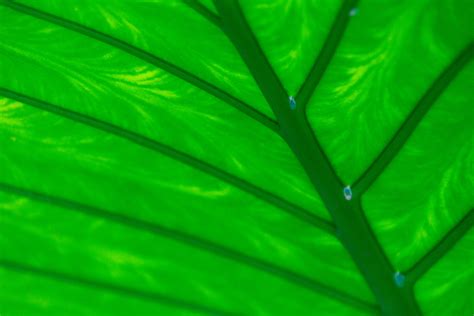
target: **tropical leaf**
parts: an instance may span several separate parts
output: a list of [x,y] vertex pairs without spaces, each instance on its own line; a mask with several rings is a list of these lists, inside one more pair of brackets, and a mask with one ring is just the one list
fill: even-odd
[[0,8],[0,250],[0,315],[131,315],[449,315],[474,314],[472,228],[474,221],[474,95],[472,91],[474,44],[471,20],[474,8],[467,0],[304,1],[234,0],[219,1],[103,0],[2,0]]

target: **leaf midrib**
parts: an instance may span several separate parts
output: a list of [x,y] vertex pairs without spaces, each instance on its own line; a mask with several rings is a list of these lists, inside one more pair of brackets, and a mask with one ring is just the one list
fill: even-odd
[[[213,1],[223,19],[224,29],[245,62],[274,112],[281,127],[282,135],[297,156],[333,218],[341,242],[349,252],[371,287],[384,313],[396,315],[400,313],[418,315],[420,311],[414,296],[412,285],[402,288],[397,288],[392,280],[394,272],[389,260],[375,236],[362,210],[360,201],[361,191],[356,191],[352,202],[342,201],[342,190],[341,181],[323,152],[318,141],[310,128],[305,110],[308,101],[329,63],[338,43],[338,36],[342,36],[343,30],[334,30],[334,28],[344,28],[348,24],[341,20],[347,19],[348,13],[340,12],[331,32],[317,59],[312,71],[302,86],[303,96],[303,104],[299,106],[301,110],[291,111],[286,103],[288,96],[246,21],[236,0],[223,2]],[[441,80],[434,82],[431,88],[420,101],[424,111],[416,111],[416,120],[409,116],[395,137],[401,148],[426,113],[464,64],[456,59],[441,76]],[[385,168],[387,164],[380,164],[381,167],[376,173],[370,170],[369,174],[375,179]],[[393,146],[389,146],[389,155],[381,157],[393,159],[397,153]],[[341,7],[341,11],[347,10],[351,1],[346,1]],[[370,258],[360,253],[368,251],[372,254]],[[468,55],[472,55],[472,47],[467,47]],[[434,263],[433,259],[425,268],[428,269]],[[468,61],[472,56],[465,57],[461,60]],[[466,54],[462,51],[461,56]],[[375,165],[380,163],[376,160]]]

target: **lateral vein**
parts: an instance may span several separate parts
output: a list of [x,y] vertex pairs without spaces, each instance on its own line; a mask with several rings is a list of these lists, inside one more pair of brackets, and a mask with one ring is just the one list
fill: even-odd
[[138,58],[147,63],[164,70],[177,77],[206,92],[235,108],[247,116],[278,134],[279,130],[278,124],[272,119],[254,108],[214,85],[194,75],[179,67],[144,50],[99,31],[86,26],[30,7],[22,4],[16,3],[10,0],[0,1],[0,5],[3,5],[17,11],[62,27],[74,32],[78,33],[111,46]]
[[140,146],[159,153],[203,172],[227,183],[273,205],[300,220],[333,235],[335,234],[334,226],[329,222],[301,207],[290,202],[247,181],[203,161],[155,140],[123,128],[87,115],[83,114],[45,102],[4,88],[0,88],[0,95],[19,101],[44,111],[49,112],[102,131],[119,137],[127,140]]

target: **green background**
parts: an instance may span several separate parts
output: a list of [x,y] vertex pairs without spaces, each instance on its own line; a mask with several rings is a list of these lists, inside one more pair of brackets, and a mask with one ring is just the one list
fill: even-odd
[[[220,13],[211,1],[150,1],[22,0],[15,3],[1,0],[0,11],[0,315],[228,315],[373,315],[383,310],[353,259],[337,237],[331,215],[297,158],[278,131],[278,118],[226,33],[213,21]],[[399,152],[361,197],[364,214],[393,271],[409,272],[463,223],[465,235],[444,251],[414,285],[410,283],[421,313],[428,315],[472,315],[474,311],[474,264],[472,218],[474,202],[474,109],[472,49],[474,5],[468,0],[402,1],[360,0],[353,16],[342,1],[241,0],[240,4],[244,17],[288,96],[298,96],[340,16],[348,22],[304,110],[309,124],[340,181],[349,186],[361,179],[443,71],[450,68],[464,50],[465,61],[444,85]],[[152,54],[152,63],[136,51]]]

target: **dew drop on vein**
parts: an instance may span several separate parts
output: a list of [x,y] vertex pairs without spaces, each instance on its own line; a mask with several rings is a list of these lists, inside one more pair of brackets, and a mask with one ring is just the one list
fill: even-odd
[[357,8],[352,8],[349,12],[349,16],[350,16],[352,17],[357,15],[359,11],[359,9]]
[[291,110],[295,110],[296,108],[296,101],[294,97],[293,96],[289,96],[289,105]]
[[352,191],[350,185],[347,185],[347,186],[343,188],[343,194],[345,199],[349,201],[350,200],[352,199]]

